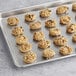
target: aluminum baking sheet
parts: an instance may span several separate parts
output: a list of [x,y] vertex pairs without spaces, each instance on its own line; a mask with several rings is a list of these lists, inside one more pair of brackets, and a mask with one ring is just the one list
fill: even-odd
[[[69,57],[76,56],[76,44],[72,42],[72,35],[67,34],[66,31],[66,26],[61,26],[59,23],[59,16],[56,15],[56,10],[57,6],[64,4],[65,5],[69,7],[69,10],[67,14],[72,18],[72,23],[76,23],[75,17],[76,13],[74,12],[72,12],[72,3],[75,1],[71,0],[67,2],[63,2],[57,1],[43,4],[30,7],[19,9],[11,11],[5,13],[1,13],[0,17],[1,15],[0,21],[1,25],[1,29],[5,38],[6,41],[9,48],[10,53],[12,56],[14,63],[17,67],[25,67],[34,65],[44,63],[53,61]],[[22,26],[24,30],[24,35],[28,37],[30,44],[31,42],[33,46],[32,51],[33,51],[37,54],[37,58],[36,62],[35,62],[31,64],[25,64],[23,61],[23,57],[22,53],[20,53],[18,48],[17,47],[15,40],[15,36],[14,38],[11,34],[12,27],[8,26],[7,23],[7,18],[11,16],[14,16],[18,18],[19,20],[19,25],[17,26]],[[48,29],[45,28],[44,26],[45,26],[44,22],[47,20],[45,19],[40,18],[39,15],[39,11],[44,8],[48,8],[52,10],[52,15],[48,18],[47,19],[56,19],[57,23],[57,26],[60,30],[61,28],[62,35],[66,37],[68,40],[68,44],[70,47],[71,45],[73,49],[73,53],[70,55],[65,56],[61,56],[59,53],[59,48],[54,45],[52,41],[53,41],[53,38],[49,37],[48,33]],[[47,39],[51,40],[51,44],[50,49],[51,47],[54,51],[55,49],[56,54],[54,58],[53,56],[53,58],[48,60],[44,60],[42,57],[42,50],[41,50],[37,47],[38,45],[37,43],[33,41],[33,33],[35,32],[31,31],[30,31],[28,23],[27,24],[24,20],[25,13],[26,14],[28,13],[32,13],[36,14],[37,18],[36,20],[41,21],[42,25],[42,26],[41,30],[45,33],[46,39]]]

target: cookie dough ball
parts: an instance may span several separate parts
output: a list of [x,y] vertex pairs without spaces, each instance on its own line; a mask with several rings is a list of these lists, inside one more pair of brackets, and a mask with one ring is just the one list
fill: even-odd
[[49,40],[42,40],[38,43],[38,47],[42,49],[45,49],[51,46],[49,45],[51,44]]
[[34,21],[36,19],[36,15],[34,14],[26,14],[25,17],[25,21],[30,22]]
[[59,6],[56,10],[56,14],[60,15],[63,14],[67,12],[69,8],[66,6]]
[[62,46],[66,44],[67,43],[67,39],[63,36],[58,36],[60,37],[56,37],[53,42],[55,42],[53,43],[57,46]]
[[72,41],[75,42],[76,42],[76,32],[72,37]]
[[76,3],[72,5],[72,10],[75,11],[76,11]]
[[11,26],[16,26],[19,22],[18,18],[14,17],[9,17],[7,20],[7,24]]
[[68,27],[66,29],[67,33],[71,34],[75,32],[76,32],[76,24],[70,24],[66,26]]
[[36,62],[34,61],[38,58],[37,57],[36,53],[35,53],[31,51],[29,52],[28,52],[24,55],[23,60],[25,63],[30,64],[34,62]]
[[44,9],[40,11],[40,17],[45,18],[49,17],[51,14],[51,10],[47,9]]
[[35,32],[33,36],[33,38],[35,41],[39,41],[44,39],[45,37],[44,33],[41,31],[37,32]]
[[49,35],[53,37],[60,36],[61,34],[61,33],[60,29],[57,28],[53,28],[49,30]]
[[22,35],[20,35],[16,37],[16,44],[21,45],[22,44],[26,44],[24,43],[28,42],[28,38]]
[[45,26],[49,28],[57,27],[56,26],[56,21],[54,20],[48,20],[45,22]]
[[70,16],[66,15],[67,16],[61,16],[60,19],[60,24],[65,25],[69,23],[70,23],[71,19]]
[[42,54],[43,58],[48,59],[52,58],[52,56],[53,58],[55,54],[54,50],[50,49],[51,48],[46,48],[48,49],[43,50]]
[[19,46],[19,48],[20,52],[24,53],[28,52],[32,49],[32,45],[30,43],[26,43]]
[[19,27],[14,27],[12,31],[12,35],[16,36],[21,35],[22,35],[24,31],[23,28],[18,26]]
[[35,22],[31,23],[30,24],[30,30],[37,30],[41,28],[41,26],[42,26],[40,21]]
[[63,46],[61,47],[60,48],[59,53],[64,56],[67,55],[71,54],[73,50],[72,49],[70,46]]

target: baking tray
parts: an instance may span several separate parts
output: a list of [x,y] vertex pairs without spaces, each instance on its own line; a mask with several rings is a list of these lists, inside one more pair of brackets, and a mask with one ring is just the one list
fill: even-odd
[[[66,13],[70,16],[71,16],[73,24],[74,23],[76,23],[75,18],[76,13],[71,11],[72,8],[71,7],[72,3],[76,2],[76,0],[69,0],[67,1],[59,1],[51,2],[39,5],[37,5],[30,7],[19,9],[14,10],[4,13],[4,12],[0,14],[0,19],[1,29],[3,33],[5,39],[9,48],[10,53],[13,59],[14,63],[17,67],[25,67],[39,64],[53,61],[69,57],[76,56],[76,51],[75,53],[76,49],[76,44],[72,42],[71,37],[72,39],[72,36],[67,34],[66,33],[66,26],[61,26],[59,23],[59,19],[57,15],[56,14],[56,10],[57,6],[61,5],[65,5],[69,7],[70,9],[69,8],[69,13]],[[43,8],[48,8],[52,10],[52,15],[47,19],[56,19],[57,21],[57,27],[61,29],[62,35],[66,37],[68,40],[68,44],[70,47],[71,45],[73,49],[73,53],[70,55],[65,56],[61,56],[58,51],[59,51],[59,48],[54,46],[54,44],[51,44],[51,47],[54,51],[55,49],[56,54],[54,58],[53,56],[53,58],[48,60],[44,60],[42,57],[42,51],[36,47],[39,45],[37,43],[33,41],[32,36],[33,38],[33,32],[29,30],[29,28],[28,24],[24,22],[24,15],[28,13],[35,13],[37,16],[37,20],[41,21],[42,23],[42,28],[41,30],[45,33],[46,39],[52,40],[51,41],[51,42],[53,41],[51,37],[48,36],[48,28],[47,30],[44,26],[44,21],[45,23],[46,19],[41,19],[39,16],[39,12],[41,9],[45,9]],[[28,38],[30,43],[32,43],[33,47],[32,51],[33,49],[34,53],[35,51],[37,55],[37,59],[36,62],[35,62],[31,64],[25,64],[22,59],[23,57],[22,52],[21,54],[16,46],[15,38],[11,35],[11,33],[12,27],[9,27],[7,24],[7,18],[11,16],[14,16],[20,19],[18,20],[20,21],[18,26],[22,26],[24,29],[24,36],[25,34]]]

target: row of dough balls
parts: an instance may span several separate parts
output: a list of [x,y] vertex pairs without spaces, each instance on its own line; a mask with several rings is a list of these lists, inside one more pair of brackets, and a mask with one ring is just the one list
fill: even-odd
[[[42,50],[42,57],[46,59],[50,59],[55,56],[56,52],[55,54],[55,51],[50,48],[49,48]],[[27,52],[24,57],[24,62],[29,63],[30,63],[36,60],[36,54],[30,51],[31,52]],[[60,46],[59,53],[64,56],[67,55],[71,54],[73,50],[72,49],[70,46],[62,46],[61,48]]]
[[24,33],[24,29],[23,28],[19,26],[15,26],[12,30],[12,35],[16,37],[16,44],[17,44],[19,49],[21,53],[24,53],[23,60],[24,62],[30,64],[28,63],[32,63],[36,60],[37,56],[35,52],[31,51],[32,50],[32,46],[29,42],[27,37],[23,35]]
[[[71,23],[71,17],[67,15],[63,16],[60,17],[60,24],[62,24],[62,25],[67,25],[67,31],[68,33],[73,33],[76,32],[76,24],[73,23]],[[19,22],[19,19],[15,17],[11,17],[7,19],[7,23],[8,23],[8,25],[10,25],[10,26],[15,26],[15,25],[18,25]],[[36,21],[29,24],[30,25],[30,28],[31,30],[37,30],[37,29],[40,29],[42,25],[41,25],[41,22],[40,21]],[[53,27],[56,27],[56,21],[55,20],[51,20],[52,19],[45,21],[45,27],[48,27],[48,28],[53,28]],[[26,17],[28,19],[28,17],[29,17],[29,19],[32,19],[34,14],[28,14],[25,16],[25,20],[26,20]],[[27,17],[27,16],[29,16]]]
[[[56,10],[56,14],[59,15],[63,14],[67,12],[69,8],[66,6],[59,6]],[[44,9],[40,11],[40,17],[45,18],[49,17],[50,16],[52,11],[49,9]],[[25,17],[25,21],[26,21],[30,22],[35,20],[36,19],[36,15],[32,14],[26,14]],[[72,10],[76,12],[76,4],[73,4],[72,6]]]
[[[66,16],[61,16],[60,19],[60,23],[64,25],[67,25],[67,29],[65,30],[69,33],[73,33],[76,32],[76,24],[72,23],[70,23],[71,19],[69,16],[65,15]],[[42,26],[40,21],[36,21],[29,24],[30,25],[30,29],[33,30],[37,30],[41,28],[41,26]],[[56,27],[56,21],[54,20],[50,20],[52,19],[45,21],[45,27],[47,27],[51,28]],[[7,19],[7,23],[10,25],[17,25],[19,20],[15,17],[11,17]]]
[[[56,52],[55,54],[55,51],[50,48],[46,48],[48,49],[44,49],[42,52],[42,54],[45,59],[49,59],[55,56]],[[61,47],[60,46],[59,53],[64,56],[69,55],[73,52],[72,48],[69,46],[66,45]]]
[[[66,32],[70,34],[74,33],[74,34],[72,38],[73,41],[76,42],[75,36],[76,34],[76,24],[69,24],[66,29]],[[50,28],[49,31],[49,35],[53,37],[56,37],[61,35],[61,33],[60,29],[55,27],[56,28]],[[33,39],[37,41],[43,40],[45,38],[44,33],[40,31],[41,32],[35,32],[33,36]]]
[[[48,9],[44,9],[40,11],[40,17],[41,17],[45,18],[50,16],[51,12],[52,11]],[[66,6],[60,6],[56,9],[56,13],[59,14],[63,14],[67,12],[68,11],[68,7]],[[16,18],[8,18],[7,22],[8,20],[8,25],[13,26],[18,24],[19,22],[20,21]],[[34,14],[26,14],[25,17],[25,21],[26,21],[30,22],[35,20],[36,19],[36,15]],[[63,24],[65,24],[69,22],[71,18],[68,16],[62,16],[60,19],[60,23]],[[75,11],[76,11],[76,4],[73,4],[72,6],[72,10]],[[65,20],[64,21],[64,19],[65,19]],[[54,23],[54,22],[53,21],[53,23]]]
[[[51,44],[50,40],[46,40],[45,37],[44,33],[41,31],[37,31],[39,32],[34,32],[33,36],[33,40],[34,40],[38,42],[38,47],[44,49],[48,48]],[[59,33],[56,34],[55,32],[55,36],[53,33],[53,37],[54,35],[55,37],[53,41],[53,43],[57,46],[62,46],[66,45],[67,41],[68,41],[65,37],[60,35],[60,33],[58,34]],[[73,41],[76,42],[75,40],[76,40],[75,36],[76,38],[76,34],[74,34],[72,38]],[[57,28],[52,28],[55,29]]]

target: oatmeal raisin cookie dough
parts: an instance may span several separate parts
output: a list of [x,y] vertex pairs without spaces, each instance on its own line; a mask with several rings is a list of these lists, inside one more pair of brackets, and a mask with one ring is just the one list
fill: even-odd
[[60,24],[65,25],[69,24],[71,21],[71,17],[67,15],[63,16],[61,16],[60,19]]
[[7,24],[10,26],[14,26],[18,25],[19,21],[19,19],[15,17],[9,17],[7,20]]
[[67,46],[64,46],[60,47],[59,52],[60,54],[64,56],[67,55],[71,54],[73,50],[72,49],[71,47],[66,45]]
[[49,35],[53,37],[56,37],[61,35],[61,33],[60,29],[56,28],[53,28],[49,30]]
[[56,46],[61,46],[66,45],[67,41],[67,40],[64,36],[60,36],[53,39],[55,40],[53,41]]
[[38,43],[38,47],[42,49],[45,49],[51,46],[49,45],[51,44],[49,40],[42,40]]
[[26,43],[19,46],[19,48],[20,52],[25,53],[30,51],[31,49],[32,51],[32,45],[30,43]]
[[60,15],[63,14],[67,12],[69,8],[66,6],[59,6],[56,10],[56,14]]
[[36,53],[32,51],[25,53],[24,57],[23,55],[23,60],[26,64],[30,64],[36,61],[37,57]]
[[28,38],[27,37],[23,35],[20,35],[16,37],[16,44],[20,45],[24,44],[28,42]]
[[40,17],[45,18],[49,17],[51,14],[51,10],[49,9],[44,9],[40,11]]
[[52,19],[45,21],[45,27],[50,28],[56,27],[56,21],[54,20],[50,20]]
[[40,21],[37,21],[29,24],[30,26],[30,30],[37,30],[41,28],[41,26],[42,26]]
[[43,40],[45,37],[44,33],[41,31],[37,31],[39,32],[35,32],[33,36],[33,40],[38,41]]
[[36,21],[36,15],[34,14],[26,14],[25,17],[25,21],[30,22],[34,21],[35,19]]
[[12,35],[15,36],[22,35],[24,32],[23,28],[21,26],[17,26],[13,28],[12,31]]
[[54,57],[55,53],[55,51],[49,48],[48,48],[44,50],[43,49],[42,54],[43,58],[48,59],[50,59]]

